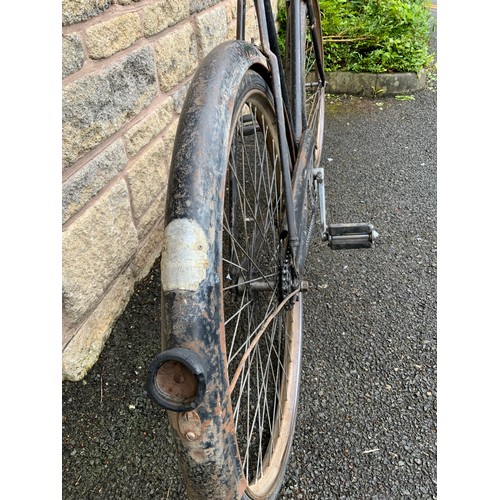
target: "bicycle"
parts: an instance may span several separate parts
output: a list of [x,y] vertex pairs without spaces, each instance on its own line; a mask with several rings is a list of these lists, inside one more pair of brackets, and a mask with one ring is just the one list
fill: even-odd
[[190,498],[215,499],[272,499],[278,496],[290,454],[297,413],[301,363],[303,293],[308,289],[303,273],[309,243],[318,215],[322,237],[333,249],[370,247],[377,234],[371,224],[326,225],[324,178],[320,163],[323,133],[325,82],[319,0],[288,0],[284,62],[280,52],[270,0],[254,0],[260,35],[260,47],[245,40],[245,0],[238,0],[236,40],[218,45],[202,62],[191,83],[180,118],[173,153],[168,187],[164,243],[161,262],[162,300],[162,352],[149,364],[147,385],[149,397],[168,411],[186,490]]

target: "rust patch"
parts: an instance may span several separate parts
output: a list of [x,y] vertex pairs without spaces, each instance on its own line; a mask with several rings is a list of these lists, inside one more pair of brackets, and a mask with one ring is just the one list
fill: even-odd
[[179,403],[191,401],[196,396],[197,388],[197,383],[195,377],[185,365],[177,361],[169,361],[164,363],[158,370],[156,377],[156,381],[158,388],[168,396],[172,400]]
[[179,414],[178,419],[178,426],[179,434],[184,438],[191,442],[196,440],[200,437],[201,433],[201,422],[199,417],[195,410],[188,412]]

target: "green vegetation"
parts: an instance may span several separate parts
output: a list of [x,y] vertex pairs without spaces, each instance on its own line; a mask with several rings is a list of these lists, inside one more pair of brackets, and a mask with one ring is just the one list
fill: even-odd
[[[319,0],[321,9],[326,71],[343,71],[383,73],[390,72],[417,72],[428,65],[433,59],[433,55],[429,54],[429,43],[431,24],[430,2],[426,0]],[[283,21],[283,12],[279,19]],[[283,25],[281,31],[284,37]]]

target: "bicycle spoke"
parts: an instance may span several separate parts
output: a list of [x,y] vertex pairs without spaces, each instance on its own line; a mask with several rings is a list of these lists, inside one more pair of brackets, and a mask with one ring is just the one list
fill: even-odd
[[[239,189],[243,194],[243,198],[245,202],[245,213],[247,208],[250,212],[252,221],[256,224],[260,234],[260,244],[264,243],[267,245],[268,243],[264,235],[267,234],[267,227],[263,227],[258,216],[261,211],[260,203],[256,203],[256,206],[252,207],[249,201],[249,196],[246,195],[246,191],[244,179],[246,178],[244,172],[242,174],[242,180],[240,180],[238,176],[236,176],[233,169],[233,174],[237,179]],[[251,168],[251,166],[246,164],[251,156],[247,151],[247,144],[243,141],[241,150],[245,152],[242,155],[242,165],[248,169],[256,172],[260,172],[261,179],[264,171],[268,172],[270,168],[266,168],[263,164],[264,156],[259,160],[259,164]],[[259,184],[259,189],[257,189],[257,179],[250,176],[248,177],[251,182],[252,193],[254,201],[260,200],[260,181]],[[266,140],[267,131],[266,127],[260,126],[260,133],[264,135],[264,140]],[[254,246],[256,234],[253,232],[253,237],[252,246]],[[267,198],[267,203],[263,204],[269,208],[270,202]],[[274,218],[267,215],[266,222]],[[275,184],[277,175],[275,174],[273,180]],[[268,160],[268,154],[265,155],[266,163]],[[245,222],[250,219],[245,215]],[[263,127],[266,132],[265,133],[261,132]],[[229,167],[233,168],[234,167],[231,163]],[[255,128],[255,118],[253,121]]]
[[[272,299],[275,297],[274,291],[271,299],[268,304],[267,310],[264,318],[256,328],[252,332],[247,334],[245,341],[240,347],[237,352],[235,352],[233,356],[228,358],[228,365],[230,365],[233,360],[241,351],[245,349],[247,345],[251,345],[252,341],[254,337],[259,331],[261,327],[265,324],[269,317],[269,313],[272,309],[274,302]],[[248,325],[250,326],[250,321],[248,321]]]
[[[265,274],[260,268],[255,261],[250,255],[240,242],[234,239],[231,240],[238,246],[238,247],[242,252],[255,267],[264,278]],[[266,282],[271,286],[271,284],[266,278]],[[227,232],[227,230],[226,226],[223,227],[225,228]]]

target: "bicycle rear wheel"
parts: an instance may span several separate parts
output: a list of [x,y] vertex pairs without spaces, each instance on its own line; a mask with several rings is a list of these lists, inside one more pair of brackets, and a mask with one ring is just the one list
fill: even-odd
[[302,323],[302,299],[300,290],[291,298],[291,285],[287,259],[286,216],[278,142],[278,132],[272,95],[265,81],[256,72],[250,71],[244,77],[237,96],[230,135],[230,149],[226,174],[224,196],[222,263],[225,365],[231,399],[232,413],[241,468],[247,482],[246,495],[252,499],[269,499],[277,496],[287,466],[295,424],[299,387]]
[[280,148],[277,122],[266,58],[252,45],[241,40],[220,44],[204,60],[193,79],[186,97],[175,142],[169,179],[161,268],[162,292],[162,350],[148,366],[148,394],[167,412],[172,429],[187,495],[191,499],[223,498],[263,500],[274,499],[278,494],[290,452],[298,400],[302,325],[302,295],[294,286],[286,227],[287,216],[282,179],[282,154],[290,155],[289,145]]

